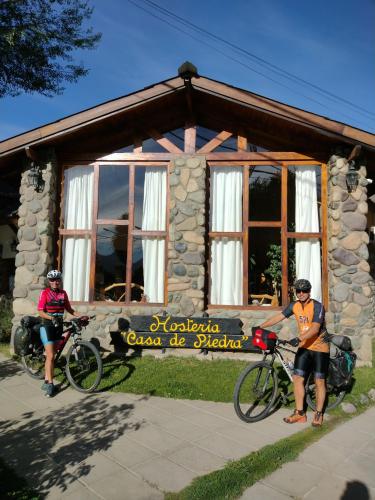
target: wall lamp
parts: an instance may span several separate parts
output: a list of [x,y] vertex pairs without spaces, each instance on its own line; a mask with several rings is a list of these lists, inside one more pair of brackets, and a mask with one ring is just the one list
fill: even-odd
[[348,172],[346,174],[346,182],[349,194],[357,190],[359,180],[359,176],[358,172],[355,167],[355,161],[361,153],[361,145],[356,145],[353,149],[348,158],[349,166]]
[[42,172],[41,168],[33,161],[32,160],[31,165],[31,166],[28,173],[28,186],[30,187],[34,187],[35,191],[39,193],[43,191],[44,189],[45,183],[43,179]]

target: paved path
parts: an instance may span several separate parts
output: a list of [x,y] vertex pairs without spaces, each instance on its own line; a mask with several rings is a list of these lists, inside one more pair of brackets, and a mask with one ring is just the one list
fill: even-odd
[[224,466],[227,461],[236,459],[301,429],[283,424],[282,417],[289,412],[282,409],[265,421],[249,425],[241,422],[235,414],[232,404],[170,399],[119,393],[107,393],[83,395],[69,388],[61,392],[54,398],[46,398],[40,388],[41,383],[25,375],[16,363],[0,355],[0,456],[33,486],[37,487],[48,499],[71,498],[76,500],[89,499],[162,499],[165,491],[178,491],[188,485],[194,478]]
[[245,491],[241,500],[288,500],[293,499],[316,500],[375,500],[375,406],[340,426],[309,447],[299,456],[297,460],[286,464],[272,474]]
[[[83,395],[69,388],[50,399],[45,397],[40,389],[40,382],[33,380],[23,373],[16,363],[0,355],[0,456],[23,477],[49,499],[70,498],[75,500],[96,499],[162,499],[165,491],[178,491],[188,485],[194,478],[224,466],[227,461],[237,459],[295,432],[305,426],[286,426],[281,418],[290,412],[282,409],[264,421],[254,424],[244,424],[235,416],[232,404],[170,399],[119,393],[107,393]],[[289,464],[245,492],[243,499],[281,500],[289,498],[363,500],[375,499],[375,408],[334,431],[306,450],[297,461]],[[341,497],[349,481],[357,481],[352,487],[358,495]],[[359,496],[362,491],[367,491],[367,496]]]

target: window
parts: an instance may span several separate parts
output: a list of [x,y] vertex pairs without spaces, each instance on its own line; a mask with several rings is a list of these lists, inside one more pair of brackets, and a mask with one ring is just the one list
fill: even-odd
[[60,233],[63,240],[63,266],[64,286],[72,301],[102,301],[126,303],[164,303],[164,296],[166,239],[167,191],[167,169],[165,164],[149,165],[119,163],[98,163],[93,166],[72,167],[65,170],[64,181],[64,205]]
[[322,301],[321,265],[323,252],[321,248],[323,215],[321,211],[321,165],[302,165],[279,162],[264,164],[246,164],[238,165],[210,164],[210,289],[210,304],[238,306],[283,306],[292,299],[292,284],[296,278],[306,278],[312,282],[312,297]]

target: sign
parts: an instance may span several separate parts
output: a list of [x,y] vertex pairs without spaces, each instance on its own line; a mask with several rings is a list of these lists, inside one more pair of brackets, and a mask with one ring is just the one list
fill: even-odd
[[200,318],[193,318],[165,316],[135,316],[131,317],[129,330],[121,332],[124,340],[130,347],[185,348],[260,352],[252,346],[252,335],[244,335],[241,330],[242,322],[237,319],[215,318],[204,317]]

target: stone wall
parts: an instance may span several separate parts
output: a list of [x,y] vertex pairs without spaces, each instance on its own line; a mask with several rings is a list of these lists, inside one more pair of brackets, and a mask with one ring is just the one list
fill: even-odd
[[[173,315],[200,316],[205,313],[205,297],[207,264],[206,245],[206,205],[209,194],[206,190],[206,163],[204,157],[183,155],[170,164],[169,187],[169,207],[168,272],[167,282],[168,305],[153,307],[135,304],[130,307],[122,307],[116,303],[105,305],[81,305],[75,307],[79,312],[97,315],[86,335],[99,337],[102,344],[108,345],[110,332],[118,331],[118,319],[123,318],[127,319],[132,315],[146,315],[159,314],[165,311]],[[365,166],[360,168],[359,188],[354,192],[348,195],[345,176],[349,166],[344,158],[333,156],[329,163],[328,247],[329,251],[329,309],[327,313],[327,324],[329,331],[351,336],[361,364],[368,364],[371,360],[371,338],[374,333],[374,284],[369,272],[366,225],[367,201]],[[14,295],[14,325],[18,324],[22,315],[36,313],[36,305],[40,291],[45,285],[45,274],[55,261],[53,242],[56,218],[56,169],[55,159],[51,155],[43,163],[44,192],[38,193],[27,185],[27,170],[22,175],[20,191],[19,226]],[[251,327],[259,324],[275,312],[265,308],[256,310],[209,309],[210,316],[240,318],[244,325],[244,331],[249,332]],[[275,327],[283,338],[290,338],[297,333],[296,323],[292,318]],[[231,353],[210,353],[210,357],[231,357]],[[235,358],[250,356],[236,353]],[[196,354],[191,349],[184,354]],[[174,352],[183,355],[183,349]]]
[[44,190],[38,194],[33,187],[28,187],[28,168],[24,171],[21,177],[20,194],[20,206],[18,211],[19,219],[18,242],[16,259],[15,286],[13,293],[14,300],[13,305],[14,314],[13,325],[18,325],[21,317],[25,315],[35,315],[37,303],[40,292],[45,286],[45,276],[53,261],[53,240],[57,207],[56,196],[57,191],[56,182],[56,162],[52,151],[44,151],[44,158],[38,164],[43,170]]
[[369,254],[368,249],[369,237],[365,230],[367,226],[367,190],[366,169],[363,165],[358,169],[359,177],[359,185],[355,191],[348,193],[346,182],[346,174],[348,170],[348,163],[346,159],[339,156],[332,156],[329,162],[328,209],[329,292],[329,310],[327,316],[327,329],[333,333],[351,336],[354,348],[359,356],[359,363],[364,364],[369,364],[372,358],[371,338],[374,334],[375,319],[374,310],[374,281],[369,273],[370,269],[368,261]]

